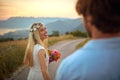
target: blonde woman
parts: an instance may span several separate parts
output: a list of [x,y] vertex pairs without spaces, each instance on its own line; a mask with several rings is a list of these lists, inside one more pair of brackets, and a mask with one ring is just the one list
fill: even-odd
[[46,46],[45,41],[47,38],[48,37],[46,29],[42,23],[35,23],[31,26],[28,40],[28,42],[24,58],[24,64],[28,65],[30,68],[30,72],[29,70],[28,78],[26,79],[31,80],[50,80],[50,79],[48,71],[48,67],[49,57],[47,53],[47,44]]

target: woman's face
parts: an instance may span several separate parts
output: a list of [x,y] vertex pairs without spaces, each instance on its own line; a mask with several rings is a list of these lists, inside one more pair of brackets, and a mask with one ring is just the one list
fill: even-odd
[[47,38],[48,38],[48,36],[46,28],[43,26],[41,26],[37,29],[39,30],[39,34],[42,41],[43,40]]

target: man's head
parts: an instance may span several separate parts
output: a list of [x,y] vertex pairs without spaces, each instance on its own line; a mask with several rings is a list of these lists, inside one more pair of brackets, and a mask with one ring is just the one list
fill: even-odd
[[94,25],[96,29],[100,31],[102,33],[109,34],[120,33],[120,0],[78,0],[76,6],[76,11],[77,11],[79,15],[83,15],[84,21],[86,27],[88,32],[90,33],[90,31],[87,26],[92,25]]

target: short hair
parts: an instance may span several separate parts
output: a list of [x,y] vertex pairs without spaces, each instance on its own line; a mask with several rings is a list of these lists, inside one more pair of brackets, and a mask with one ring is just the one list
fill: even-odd
[[83,15],[83,16],[85,19],[87,15],[90,15],[92,18],[92,24],[94,24],[97,29],[104,33],[119,33],[120,31],[120,0],[78,0],[76,6],[76,11],[77,11],[79,15]]

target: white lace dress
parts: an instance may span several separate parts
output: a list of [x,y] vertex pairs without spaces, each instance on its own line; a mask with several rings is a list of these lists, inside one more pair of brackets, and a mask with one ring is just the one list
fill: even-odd
[[[37,43],[34,47],[33,54],[34,66],[30,68],[30,69],[27,80],[44,80],[41,70],[38,58],[38,51],[41,49],[45,49],[45,48],[38,44]],[[46,64],[48,68],[49,59],[49,57],[46,51]]]

